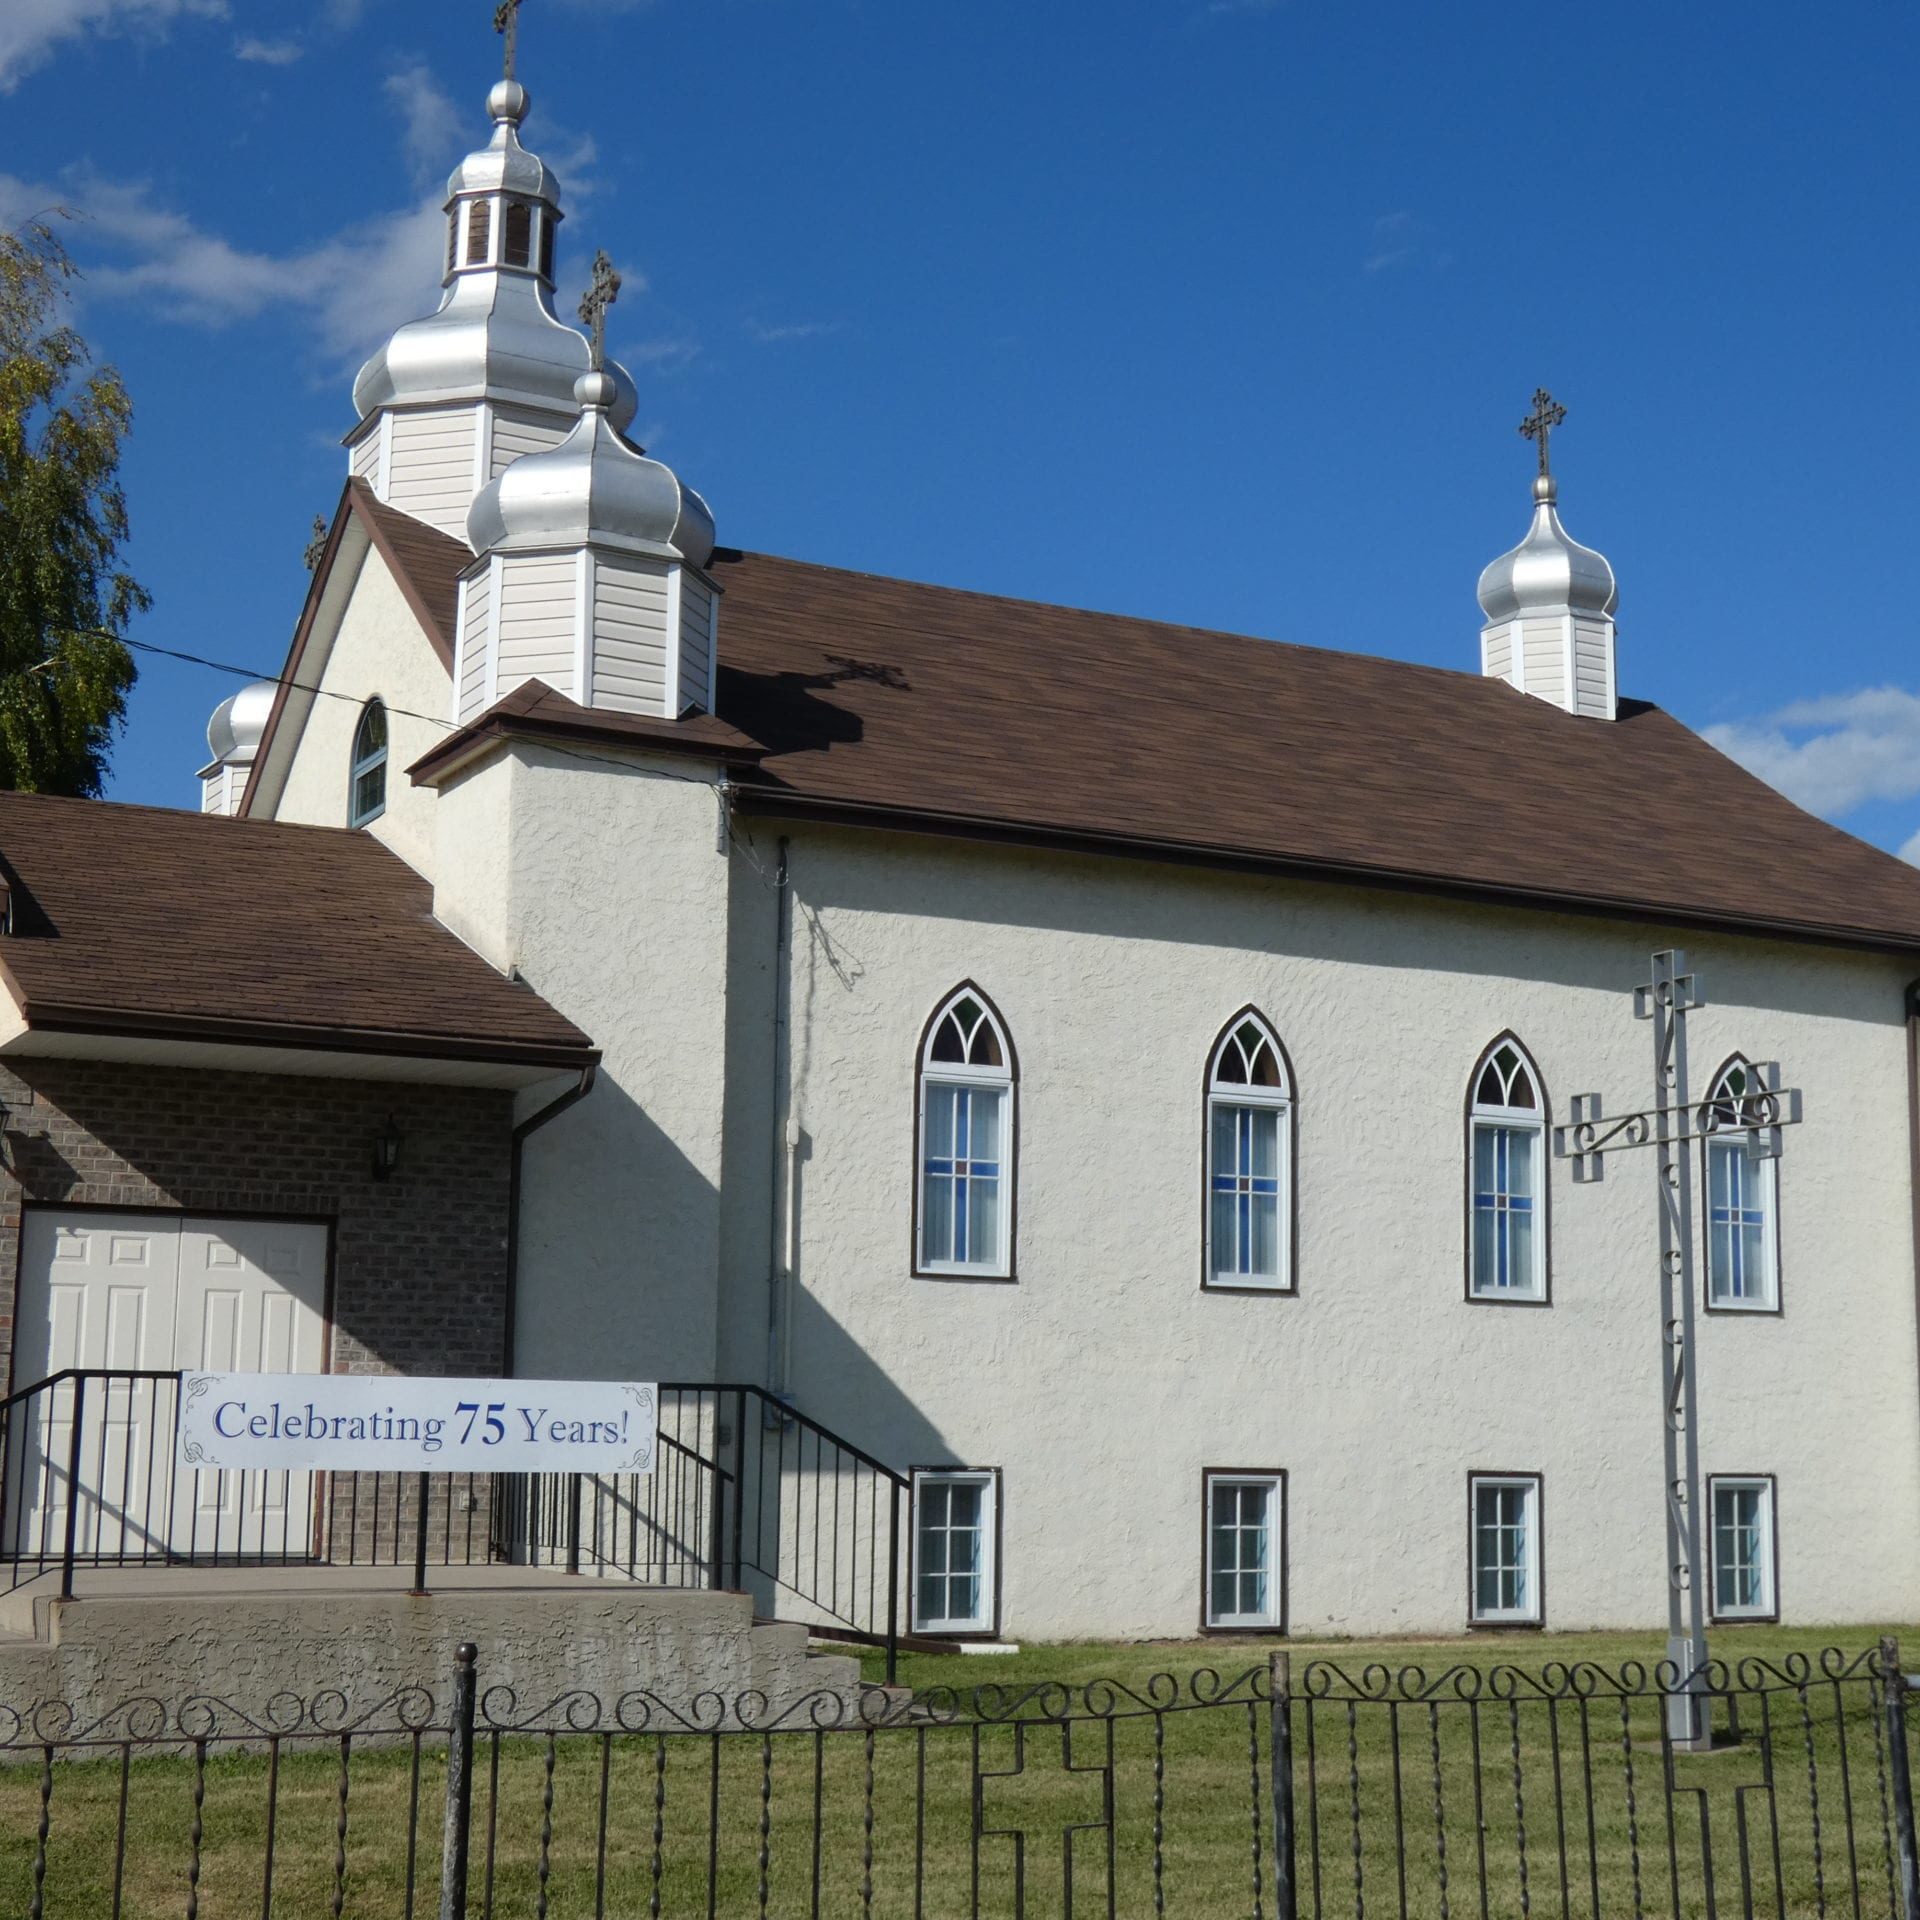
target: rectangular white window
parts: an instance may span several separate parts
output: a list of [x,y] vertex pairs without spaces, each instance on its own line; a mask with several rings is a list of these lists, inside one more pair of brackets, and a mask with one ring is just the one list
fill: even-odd
[[1542,1132],[1536,1125],[1513,1126],[1478,1120],[1473,1125],[1473,1209],[1472,1286],[1475,1295],[1497,1298],[1544,1298],[1544,1230],[1540,1216]]
[[1711,1480],[1713,1596],[1715,1615],[1726,1618],[1772,1617],[1777,1611],[1774,1593],[1774,1526],[1772,1481],[1763,1478],[1716,1477]]
[[1283,1483],[1278,1475],[1219,1472],[1206,1475],[1206,1625],[1215,1628],[1268,1628],[1282,1624]]
[[1472,1619],[1476,1622],[1538,1623],[1541,1619],[1540,1556],[1540,1483],[1537,1476],[1474,1475],[1470,1481]]
[[988,1633],[994,1631],[995,1589],[996,1476],[989,1471],[920,1472],[914,1477],[913,1626],[917,1633]]
[[921,1220],[921,1266],[924,1271],[999,1274],[1006,1272],[1005,1140],[1008,1093],[1006,1087],[946,1082],[928,1077],[923,1086]]
[[1286,1110],[1276,1105],[1250,1105],[1215,1098],[1211,1105],[1209,1149],[1209,1272],[1218,1285],[1285,1285],[1281,1224]]
[[1716,1308],[1771,1310],[1777,1303],[1777,1254],[1775,1207],[1777,1161],[1752,1157],[1743,1136],[1709,1139],[1707,1146],[1709,1303]]

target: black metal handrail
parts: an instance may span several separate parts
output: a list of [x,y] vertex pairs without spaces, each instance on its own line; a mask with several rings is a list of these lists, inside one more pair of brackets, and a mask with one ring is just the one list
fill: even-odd
[[889,1681],[897,1670],[910,1478],[754,1384],[671,1383],[660,1388],[659,1454],[652,1474],[379,1473],[209,1469],[177,1461],[181,1373],[154,1369],[65,1368],[0,1399],[0,1553],[9,1589],[57,1573],[61,1598],[73,1597],[75,1567],[249,1563],[412,1567],[414,1590],[425,1591],[428,1568],[522,1560],[666,1585],[750,1591],[772,1617],[791,1618],[826,1635],[884,1648]]

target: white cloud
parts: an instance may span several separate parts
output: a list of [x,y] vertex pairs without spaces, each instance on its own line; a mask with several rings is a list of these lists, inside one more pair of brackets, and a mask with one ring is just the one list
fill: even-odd
[[1911,864],[1920,865],[1920,830],[1906,840],[1898,850],[1898,857]]
[[746,331],[751,339],[766,344],[805,340],[833,334],[844,330],[844,321],[813,321],[779,324],[766,324],[750,319],[746,324]]
[[164,319],[216,328],[247,321],[273,309],[285,310],[301,324],[331,373],[351,367],[403,321],[428,311],[436,299],[444,218],[433,200],[354,224],[315,246],[279,254],[239,248],[151,198],[146,185],[76,176],[51,187],[0,174],[0,222],[58,203],[74,208],[83,222],[70,238],[87,265],[82,289],[90,298],[139,299]]
[[236,41],[233,55],[241,62],[280,66],[293,64],[303,57],[304,49],[297,40],[290,38],[270,40],[249,36]]
[[11,92],[23,76],[47,60],[62,41],[81,36],[119,32],[161,35],[181,17],[226,18],[226,0],[7,0],[0,7],[0,93]]
[[[1920,796],[1920,695],[1889,685],[1797,702],[1757,718],[1707,727],[1703,734],[1712,744],[1807,809],[1825,817],[1839,817],[1870,801],[1901,801]],[[1909,842],[1902,856],[1912,856],[1916,843]]]
[[462,115],[422,61],[391,72],[384,83],[385,98],[401,119],[403,150],[417,185],[424,186],[437,175],[445,176],[464,150],[463,135],[466,129]]

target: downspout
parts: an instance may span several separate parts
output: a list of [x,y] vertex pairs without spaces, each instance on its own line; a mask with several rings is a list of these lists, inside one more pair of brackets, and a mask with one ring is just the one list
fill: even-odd
[[582,1067],[577,1084],[555,1097],[513,1128],[511,1139],[507,1235],[507,1292],[502,1357],[502,1375],[508,1379],[514,1376],[519,1272],[518,1268],[522,1178],[522,1148],[527,1138],[590,1093],[597,1074],[597,1061]]
[[792,1278],[796,1264],[798,1127],[789,1109],[791,896],[788,836],[778,840],[775,879],[776,907],[772,1084],[773,1110],[769,1144],[769,1245],[766,1373],[769,1393],[777,1400],[788,1399],[791,1350],[790,1334]]

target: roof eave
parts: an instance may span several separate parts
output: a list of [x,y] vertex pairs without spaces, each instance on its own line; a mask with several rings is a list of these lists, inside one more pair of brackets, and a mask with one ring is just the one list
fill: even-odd
[[1107,833],[930,809],[843,800],[762,785],[737,785],[732,802],[741,811],[782,818],[1118,857],[1146,858],[1216,870],[1256,873],[1589,917],[1631,918],[1684,927],[1896,955],[1920,956],[1920,926],[1907,936],[1886,930],[1723,913],[1658,900],[1560,890],[1526,889],[1413,870],[1165,839],[1119,831]]

